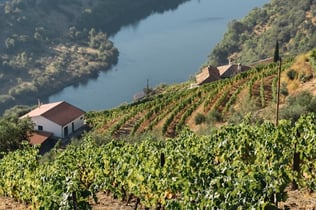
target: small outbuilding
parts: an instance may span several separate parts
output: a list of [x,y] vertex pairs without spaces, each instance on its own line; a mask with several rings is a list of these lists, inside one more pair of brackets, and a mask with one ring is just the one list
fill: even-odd
[[196,78],[196,85],[200,85],[211,82],[226,78],[229,78],[234,76],[239,73],[249,70],[251,67],[243,65],[239,64],[241,63],[235,64],[229,62],[229,64],[221,66],[215,67],[210,65],[207,67],[203,68],[201,72],[200,73],[196,75],[195,80]]
[[236,75],[237,74],[248,70],[251,68],[248,66],[246,66],[239,63],[238,64],[234,64],[230,62],[229,63],[228,65],[218,66],[217,68],[219,72],[221,78],[229,78]]
[[197,85],[201,85],[207,83],[215,81],[220,79],[220,75],[218,70],[217,68],[212,66],[209,66],[202,69],[201,73],[197,74],[196,77],[196,81]]

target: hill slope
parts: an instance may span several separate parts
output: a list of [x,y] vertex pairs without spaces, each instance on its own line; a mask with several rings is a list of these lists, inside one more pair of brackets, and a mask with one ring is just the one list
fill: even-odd
[[[171,140],[162,141],[153,135],[148,135],[138,139],[137,143],[129,143],[127,138],[123,141],[114,140],[102,145],[98,144],[98,139],[90,134],[85,135],[80,144],[67,146],[65,150],[54,149],[50,154],[50,159],[40,157],[36,148],[29,147],[10,153],[0,160],[0,195],[8,196],[31,205],[36,209],[89,209],[92,203],[99,203],[95,196],[98,192],[109,195],[121,200],[127,205],[133,203],[134,209],[213,209],[275,209],[280,202],[286,200],[287,193],[286,188],[294,181],[300,189],[306,188],[315,192],[316,171],[314,166],[316,153],[314,147],[316,140],[316,114],[311,114],[303,117],[293,124],[288,121],[281,121],[278,127],[269,122],[254,125],[244,122],[238,125],[225,126],[210,134],[202,136],[195,135],[187,130],[182,132],[178,137]],[[297,156],[300,163],[299,169],[292,168],[296,161],[293,157]]]
[[[277,83],[277,64],[271,63],[257,66],[232,78],[209,83],[199,87],[191,89],[189,83],[158,87],[149,95],[144,99],[134,103],[121,106],[112,110],[106,110],[102,112],[90,112],[87,116],[88,123],[95,128],[98,133],[109,134],[118,137],[124,135],[140,133],[144,133],[148,131],[153,131],[168,137],[175,137],[184,127],[188,127],[195,131],[201,130],[207,124],[212,124],[213,126],[218,123],[231,122],[239,122],[248,112],[252,112],[254,117],[259,119],[274,120],[274,114],[269,112],[273,112],[276,101]],[[294,59],[289,59],[283,62],[282,68],[281,87],[281,102],[285,104],[287,96],[292,94],[312,80],[316,69],[313,63],[313,53],[304,54]],[[201,125],[197,122],[199,117],[204,119]],[[295,78],[288,79],[290,74],[294,74]]]
[[[316,133],[315,114],[300,117],[296,122],[282,120],[278,127],[267,121],[252,125],[250,117],[241,123],[224,126],[206,135],[196,135],[185,128],[185,124],[190,127],[189,120],[198,112],[210,113],[215,112],[225,120],[231,115],[230,108],[239,109],[245,105],[238,102],[238,98],[245,99],[245,95],[252,100],[260,112],[273,102],[275,85],[273,85],[278,65],[273,63],[258,66],[232,78],[211,83],[190,90],[187,83],[156,88],[152,94],[143,100],[111,110],[88,113],[87,120],[94,127],[92,131],[84,136],[80,143],[68,145],[65,149],[54,148],[46,157],[39,156],[37,148],[29,147],[7,154],[0,162],[0,195],[11,197],[35,208],[60,208],[71,209],[106,208],[112,197],[123,201],[114,203],[120,208],[124,205],[137,209],[153,208],[160,209],[207,208],[266,208],[270,209],[296,207],[315,208],[315,194],[291,191],[289,187],[295,184],[301,189],[315,190],[316,173],[314,165]],[[315,90],[313,77],[316,69],[316,50],[294,58],[284,61],[281,80],[287,93],[292,95],[300,89]],[[175,138],[162,140],[156,132]],[[126,136],[122,139],[123,135],[143,133],[148,131],[147,135]],[[12,206],[20,206],[0,197],[0,201],[8,202]],[[300,164],[298,169],[294,167],[297,160]],[[117,140],[119,136],[123,141]],[[264,113],[263,118],[268,118]]]
[[270,57],[272,55],[276,40],[279,40],[281,48],[280,49],[282,55],[296,55],[312,49],[316,46],[316,0],[270,0],[272,1],[261,8],[257,8],[253,10],[245,17],[239,20],[235,20],[230,23],[226,32],[221,42],[217,44],[217,45],[211,53],[207,62],[214,65],[223,64],[227,63],[229,57],[233,59],[237,62],[246,63],[250,63],[262,59]]

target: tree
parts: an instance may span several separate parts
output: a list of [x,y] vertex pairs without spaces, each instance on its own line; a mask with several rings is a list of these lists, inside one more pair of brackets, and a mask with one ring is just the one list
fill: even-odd
[[11,119],[1,118],[0,121],[0,152],[5,152],[13,151],[19,148],[20,148],[22,141],[27,140],[30,133],[33,129],[33,123],[28,119],[22,119],[22,120],[17,118]]
[[279,44],[277,40],[276,42],[274,54],[274,62],[276,62],[280,61],[281,57],[280,59],[279,50]]

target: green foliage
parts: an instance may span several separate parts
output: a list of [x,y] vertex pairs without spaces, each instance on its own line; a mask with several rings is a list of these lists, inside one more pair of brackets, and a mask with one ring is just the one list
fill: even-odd
[[265,102],[264,87],[264,80],[262,77],[260,85],[260,92],[261,106],[262,108],[265,107]]
[[277,92],[278,86],[277,88],[278,81],[278,77],[275,77],[272,82],[272,93],[273,101],[272,99],[273,103],[277,103]]
[[296,79],[298,75],[296,71],[292,69],[290,69],[287,73],[287,77],[291,80],[292,80]]
[[223,120],[223,116],[218,111],[215,110],[211,111],[208,115],[208,120],[211,122],[221,122]]
[[16,105],[11,108],[6,110],[3,114],[3,118],[7,119],[11,119],[13,120],[19,118],[21,116],[22,116],[28,112],[31,111],[32,107],[23,105]]
[[235,55],[237,62],[244,63],[251,63],[266,58],[273,57],[273,52],[276,48],[275,40],[279,40],[278,47],[280,51],[277,57],[279,58],[280,54],[295,55],[305,52],[314,48],[315,46],[315,38],[316,28],[311,18],[306,15],[308,13],[314,13],[315,9],[315,5],[314,1],[298,0],[282,0],[278,1],[271,1],[263,6],[262,8],[257,8],[253,10],[245,17],[239,20],[234,20],[229,24],[228,29],[220,43],[219,42],[211,53],[209,57],[208,63],[213,65],[226,64],[228,56]]
[[2,103],[6,103],[14,101],[14,97],[10,95],[0,95],[0,105]]
[[[0,152],[2,152],[6,153],[10,151],[13,151],[21,147],[21,145],[22,141],[26,141],[28,140],[28,136],[33,129],[33,125],[31,121],[27,119],[19,120],[21,119],[13,118],[0,118]],[[0,156],[1,158],[1,153]]]
[[279,44],[277,40],[276,42],[274,54],[273,61],[276,62],[281,61],[281,58],[279,54]]
[[[172,137],[176,136],[186,127],[190,127],[195,120],[193,113],[204,112],[206,117],[206,127],[218,122],[228,121],[231,122],[239,122],[250,112],[255,112],[261,108],[262,98],[267,107],[274,98],[268,94],[262,94],[264,90],[263,82],[268,78],[270,82],[271,77],[276,78],[277,72],[276,64],[273,63],[265,65],[261,65],[239,74],[234,77],[216,81],[196,88],[189,88],[189,82],[185,83],[154,88],[153,93],[144,99],[130,104],[125,104],[112,110],[88,113],[86,118],[88,123],[95,128],[93,132],[118,137],[121,135],[136,135],[143,132],[152,131],[168,137]],[[281,71],[289,68],[292,64],[292,60],[285,59]],[[259,121],[263,118],[254,114],[253,121]],[[265,119],[272,119],[271,114],[267,113],[268,115],[264,116]],[[261,94],[257,86],[262,83]],[[251,97],[247,95],[247,90],[251,93]]]
[[296,95],[290,96],[287,99],[286,106],[282,108],[280,113],[281,117],[281,118],[290,120],[294,122],[296,122],[302,115],[307,113],[312,112],[316,113],[316,97],[315,97],[308,92],[304,91]]
[[[130,196],[138,199],[143,207],[148,208],[185,209],[207,208],[222,209],[246,209],[250,208],[261,209],[267,206],[273,206],[286,198],[285,188],[295,179],[300,187],[315,190],[316,172],[313,166],[316,153],[314,146],[316,142],[316,119],[315,115],[302,116],[294,125],[287,121],[281,121],[279,127],[267,122],[257,125],[251,125],[246,122],[239,125],[226,126],[207,136],[197,136],[188,131],[182,132],[179,137],[172,140],[158,141],[154,137],[146,136],[140,142],[133,144],[122,141],[112,141],[101,146],[95,143],[92,136],[87,135],[81,144],[75,146],[70,144],[64,151],[54,150],[54,158],[45,162],[40,163],[37,150],[33,148],[27,148],[6,155],[0,162],[0,194],[12,197],[20,201],[27,202],[37,209],[45,208],[56,209],[73,209],[75,205],[80,209],[89,209],[88,199],[95,196],[96,192],[101,191],[107,192],[114,197],[127,201]],[[294,153],[300,153],[301,163],[300,175],[292,171],[292,158]]]
[[194,120],[196,125],[198,125],[204,123],[206,120],[206,118],[204,114],[200,113],[199,113],[195,116]]
[[313,49],[310,53],[310,62],[314,70],[316,71],[316,49]]
[[287,83],[283,82],[282,81],[280,89],[280,93],[285,96],[289,96],[288,95]]
[[52,1],[44,0],[37,2],[33,1],[15,0],[2,3],[4,12],[0,13],[0,27],[6,33],[1,33],[0,40],[4,45],[0,55],[0,81],[1,99],[0,114],[15,102],[28,104],[34,101],[34,96],[45,97],[68,85],[85,80],[89,77],[94,76],[101,70],[105,70],[117,63],[118,55],[118,50],[110,40],[107,34],[113,34],[123,26],[137,21],[155,12],[161,12],[175,7],[188,0],[177,0],[158,2],[154,0],[138,0],[131,4],[126,0],[96,0],[88,3],[82,0]]

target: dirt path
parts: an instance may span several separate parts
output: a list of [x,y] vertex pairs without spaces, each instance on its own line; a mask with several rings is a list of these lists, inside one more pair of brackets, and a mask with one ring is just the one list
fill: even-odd
[[306,210],[315,210],[316,208],[316,193],[311,193],[304,191],[299,191],[295,190],[297,191],[289,191],[288,194],[288,200],[287,198],[286,202],[282,202],[279,204],[279,208],[281,209]]
[[[103,193],[97,193],[98,201],[96,205],[92,199],[91,199],[90,203],[93,210],[133,210],[136,203],[132,202],[128,205],[125,203],[118,200],[113,199],[112,197],[108,196]],[[20,203],[11,198],[5,197],[0,196],[0,210],[32,210],[31,206],[29,206]]]
[[[288,191],[288,199],[284,202],[279,202],[279,209],[303,210],[316,210],[316,193],[311,193],[304,191]],[[97,210],[132,210],[135,206],[134,201],[127,205],[127,204],[118,200],[113,199],[112,197],[108,196],[103,193],[97,193],[98,200],[98,204],[94,204],[92,200],[91,203],[92,209]],[[29,210],[33,209],[25,205],[17,202],[10,198],[0,197],[0,210]]]

